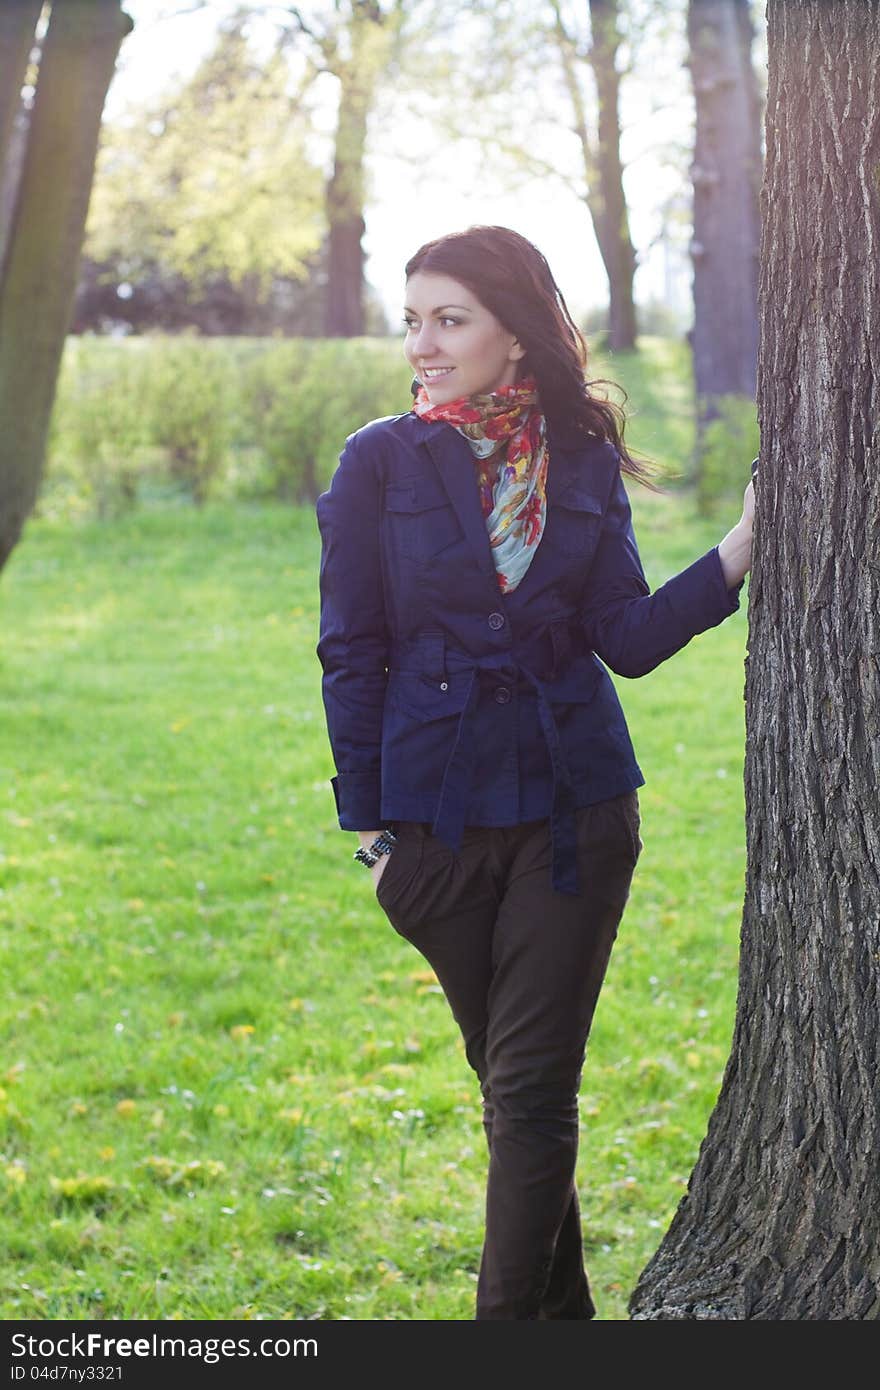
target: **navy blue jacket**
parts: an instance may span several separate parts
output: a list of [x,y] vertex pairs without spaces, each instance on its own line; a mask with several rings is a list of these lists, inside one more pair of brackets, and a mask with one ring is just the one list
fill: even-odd
[[651,594],[641,564],[617,453],[612,444],[549,426],[548,503],[545,530],[525,575],[513,592],[501,594],[476,484],[475,458],[466,439],[446,422],[425,422],[411,412],[373,420],[349,436],[329,488],[316,502],[321,537],[319,658],[329,739],[337,775],[330,780],[342,829],[371,829],[403,819],[431,822],[435,834],[457,851],[464,825],[511,825],[550,816],[553,848],[552,886],[560,892],[578,892],[574,810],[644,784],[609,670],[628,678],[643,675],[739,608],[740,583],[728,590],[716,546]]

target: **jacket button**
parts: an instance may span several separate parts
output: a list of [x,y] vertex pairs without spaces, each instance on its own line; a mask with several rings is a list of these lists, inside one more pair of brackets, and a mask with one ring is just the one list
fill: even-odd
[[511,698],[511,690],[507,687],[501,686],[496,689],[494,696],[496,702],[500,704],[505,704],[509,702]]
[[505,623],[505,618],[503,614],[499,612],[492,612],[488,617],[488,623],[491,629],[496,630],[500,629]]

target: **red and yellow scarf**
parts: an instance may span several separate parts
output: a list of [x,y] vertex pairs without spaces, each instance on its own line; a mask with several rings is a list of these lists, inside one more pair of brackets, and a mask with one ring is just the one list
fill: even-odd
[[[432,406],[422,385],[410,409],[425,421],[445,421],[458,430],[469,442],[476,458],[478,488],[501,592],[510,592],[520,583],[536,551],[545,525],[548,458],[545,418],[540,406],[535,377],[527,376],[519,382],[490,393],[458,398],[448,403]],[[486,458],[501,440],[507,446],[492,458]]]

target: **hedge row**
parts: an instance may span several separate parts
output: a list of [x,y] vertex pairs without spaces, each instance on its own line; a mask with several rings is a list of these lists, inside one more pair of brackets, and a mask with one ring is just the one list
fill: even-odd
[[411,375],[398,340],[373,338],[326,340],[171,337],[122,338],[70,337],[66,344],[50,430],[46,473],[38,511],[115,515],[149,496],[184,494],[199,504],[214,496],[308,502],[328,484],[346,436],[369,419],[409,409]]

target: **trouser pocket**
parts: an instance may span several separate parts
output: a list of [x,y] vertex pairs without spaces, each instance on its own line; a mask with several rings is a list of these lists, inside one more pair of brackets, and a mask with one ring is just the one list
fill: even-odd
[[633,790],[601,803],[619,823],[626,836],[634,867],[644,846],[640,834],[641,818],[637,791]]
[[424,832],[419,822],[397,821],[396,826],[397,841],[388,857],[388,861],[376,885],[375,892],[377,901],[386,913],[398,894],[418,873],[423,854]]

